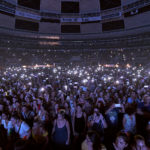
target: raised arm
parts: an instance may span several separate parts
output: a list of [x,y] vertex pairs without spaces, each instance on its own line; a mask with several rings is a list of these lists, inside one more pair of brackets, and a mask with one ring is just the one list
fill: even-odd
[[56,121],[57,120],[54,120],[53,129],[52,130],[52,134],[50,135],[53,135],[55,131]]
[[66,122],[66,126],[68,135],[68,139],[67,140],[66,145],[68,145],[70,141],[70,126],[67,120]]
[[107,124],[105,119],[102,114],[100,114],[100,118],[105,129],[106,127],[107,129]]

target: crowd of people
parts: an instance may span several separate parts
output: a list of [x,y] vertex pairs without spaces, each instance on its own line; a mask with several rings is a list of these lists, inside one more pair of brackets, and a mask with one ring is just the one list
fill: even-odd
[[118,65],[111,66],[107,65],[83,66],[52,66],[48,65],[44,66],[32,66],[12,67],[0,70],[0,150],[28,150],[32,149],[41,150],[121,150],[149,150],[150,144],[150,69],[141,66],[135,67],[128,65],[125,67],[121,67]]

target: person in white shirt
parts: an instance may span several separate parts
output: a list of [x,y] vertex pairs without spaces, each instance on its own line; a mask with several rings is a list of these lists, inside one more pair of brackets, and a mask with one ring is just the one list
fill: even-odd
[[31,131],[29,125],[23,121],[18,118],[20,117],[16,116],[12,116],[11,119],[12,128],[13,126],[15,128],[15,132],[19,134],[20,138],[25,139],[29,139],[30,135],[31,135]]
[[9,136],[10,130],[12,127],[11,123],[8,119],[8,116],[4,113],[2,113],[2,116],[1,123],[3,126],[7,131],[7,132]]

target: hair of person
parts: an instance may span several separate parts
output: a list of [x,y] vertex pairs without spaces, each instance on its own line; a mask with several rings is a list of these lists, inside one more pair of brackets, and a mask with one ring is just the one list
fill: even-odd
[[30,150],[37,149],[39,145],[38,146],[34,144],[36,143],[32,140],[26,140],[28,141],[24,140],[20,139],[22,140],[18,140],[15,144],[15,150]]
[[110,108],[115,102],[114,100],[111,101],[106,104],[106,110]]
[[86,101],[90,104],[92,104],[93,100],[91,98],[87,98]]
[[128,105],[130,106],[126,107],[125,111],[128,115],[132,115],[135,111],[135,106],[133,105]]
[[98,106],[94,106],[93,109],[93,113],[95,108],[96,109],[99,111],[99,110]]
[[64,104],[68,104],[68,108],[70,108],[70,106],[68,102],[67,101],[63,104],[66,105]]
[[[60,114],[63,116],[61,117],[65,117],[65,111],[61,110],[57,113]],[[57,116],[58,118],[58,115]]]
[[93,144],[93,150],[100,150],[101,148],[100,138],[98,134],[94,131],[89,131],[88,130],[87,135]]
[[76,107],[79,107],[77,106],[81,107],[82,110],[82,105],[81,104],[77,104]]
[[144,137],[140,135],[135,135],[134,138],[135,143],[138,139],[139,140],[145,141]]
[[126,133],[122,132],[119,132],[116,137],[116,140],[119,136],[120,137],[127,143],[129,142],[129,139]]
[[37,119],[34,119],[33,124],[36,123],[39,125],[41,125],[43,123]]
[[104,107],[104,103],[102,101],[98,101],[99,105],[100,103],[100,108],[103,108]]
[[131,94],[134,93],[137,95],[138,95],[137,91],[135,90],[131,90]]
[[25,146],[26,141],[21,139],[17,140],[14,146],[14,149],[17,150],[22,150],[26,147]]
[[148,95],[144,95],[143,99],[144,101],[145,103],[148,97],[149,99],[150,96]]
[[13,118],[16,120],[20,120],[20,116],[19,118],[18,114],[14,114],[10,117]]

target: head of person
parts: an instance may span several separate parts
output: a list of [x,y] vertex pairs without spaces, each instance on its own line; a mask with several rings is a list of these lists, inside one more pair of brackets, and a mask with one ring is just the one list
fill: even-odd
[[37,101],[34,100],[32,104],[33,104],[34,107],[37,106]]
[[59,104],[57,102],[54,107],[55,107],[55,111],[56,110],[59,108]]
[[83,111],[82,110],[82,105],[78,104],[76,107],[76,110],[79,112]]
[[3,104],[0,103],[0,111],[2,112],[4,108]]
[[99,111],[98,107],[95,107],[93,111],[93,114],[95,117],[100,115],[100,111]]
[[41,124],[41,122],[40,121],[36,119],[35,121],[34,119],[33,126],[34,128],[38,128]]
[[14,146],[14,149],[17,150],[24,150],[25,149],[25,145],[26,141],[21,139],[17,141],[16,142]]
[[144,137],[140,135],[136,135],[134,138],[134,142],[136,150],[146,150],[146,146]]
[[7,120],[8,119],[8,115],[6,113],[2,113],[2,118],[3,120]]
[[65,101],[64,106],[65,108],[69,108],[69,104],[66,102]]
[[145,95],[144,98],[144,104],[146,105],[150,105],[150,96],[149,95]]
[[116,139],[115,138],[115,143],[114,143],[118,149],[123,150],[128,146],[128,136],[124,133],[120,133],[122,132],[118,133]]
[[20,106],[20,104],[17,100],[16,102],[16,108],[19,108]]
[[81,98],[85,99],[83,98],[85,98],[85,94],[83,92],[81,95]]
[[23,106],[22,108],[22,112],[26,113],[28,110],[26,106]]
[[86,137],[86,141],[88,146],[93,148],[93,150],[98,150],[99,149],[101,145],[100,142],[100,138],[98,134],[94,131],[88,131]]
[[35,145],[35,141],[34,143],[33,140],[24,140],[21,139],[17,140],[14,146],[14,150],[28,150],[39,149],[38,146]]
[[94,107],[93,112],[94,113],[99,113],[99,108],[98,107]]
[[12,105],[10,105],[8,106],[8,110],[10,113],[14,110],[13,109]]
[[132,91],[131,94],[132,99],[134,99],[138,96],[137,95],[136,91]]
[[102,90],[99,94],[101,98],[102,97],[103,97],[104,94]]
[[97,107],[101,108],[105,106],[104,105],[102,101],[98,101],[97,106]]
[[63,110],[59,110],[58,114],[57,115],[57,119],[61,120],[65,118],[65,111]]
[[135,113],[135,109],[136,110],[134,105],[129,105],[125,110],[125,112],[129,115],[131,115]]
[[20,120],[19,116],[15,114],[16,115],[12,115],[11,120],[12,125],[16,125]]

